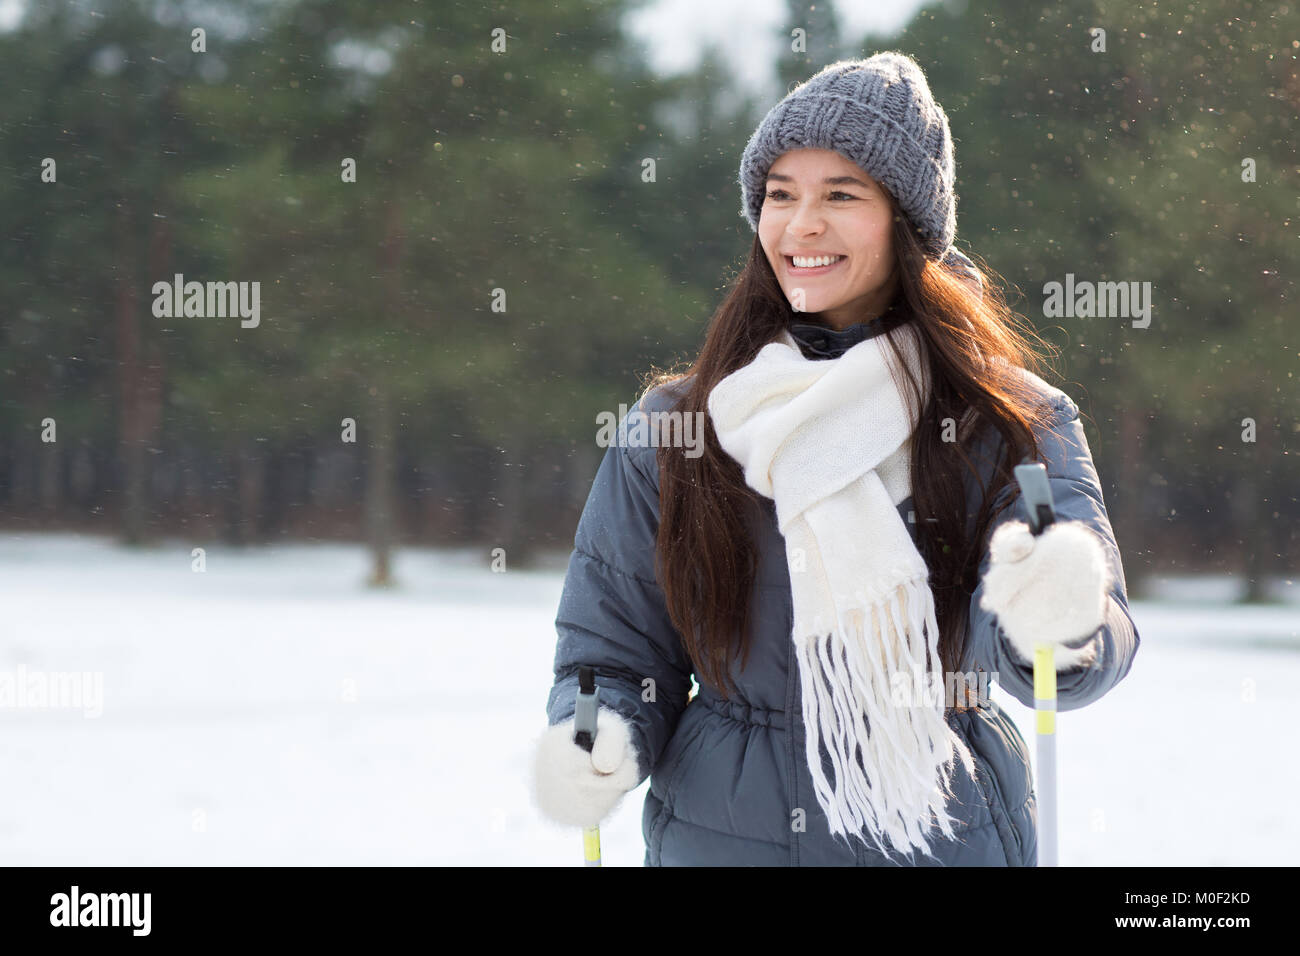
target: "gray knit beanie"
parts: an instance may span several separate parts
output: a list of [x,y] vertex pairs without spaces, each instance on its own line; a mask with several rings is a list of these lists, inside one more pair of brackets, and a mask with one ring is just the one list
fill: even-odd
[[748,142],[739,165],[744,215],[756,233],[766,190],[766,177],[774,161],[787,151],[803,148],[831,148],[859,166],[892,193],[904,213],[917,229],[927,256],[936,260],[955,259],[950,248],[956,231],[953,146],[947,116],[934,99],[921,69],[911,57],[897,52],[881,52],[867,59],[843,60],[829,65],[788,94],[770,110]]

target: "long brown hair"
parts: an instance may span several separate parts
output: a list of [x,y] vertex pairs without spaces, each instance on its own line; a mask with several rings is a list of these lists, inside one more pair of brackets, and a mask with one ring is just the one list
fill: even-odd
[[[916,233],[892,196],[894,266],[900,279],[894,306],[919,330],[932,387],[911,442],[912,491],[919,550],[928,565],[940,632],[940,659],[947,674],[956,673],[965,654],[967,616],[989,523],[997,516],[992,505],[1020,462],[1041,457],[1032,430],[1048,413],[1017,368],[1040,372],[1045,362],[1030,343],[1043,340],[1009,308],[991,270],[980,267],[983,291],[924,254]],[[656,544],[656,575],[665,591],[668,613],[695,665],[697,678],[729,697],[729,664],[740,653],[742,669],[749,655],[749,609],[758,556],[748,527],[759,494],[746,485],[740,466],[721,448],[707,410],[708,393],[725,376],[748,363],[794,321],[810,321],[792,310],[756,235],[746,264],[711,319],[701,351],[684,373],[653,370],[643,384],[642,394],[658,386],[693,377],[670,410],[692,415],[702,411],[705,430],[702,454],[691,458],[664,444],[658,448],[661,514]],[[983,498],[972,535],[969,531],[963,468],[983,483],[968,451],[989,423],[1001,434],[1004,449]],[[890,338],[896,368],[903,368],[913,413],[922,397],[921,386],[907,370],[897,342]]]

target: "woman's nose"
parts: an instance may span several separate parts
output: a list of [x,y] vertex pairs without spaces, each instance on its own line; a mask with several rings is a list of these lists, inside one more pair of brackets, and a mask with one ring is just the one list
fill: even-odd
[[816,233],[823,225],[823,217],[817,208],[809,204],[800,204],[794,211],[788,224],[788,228],[792,236],[805,236],[811,233]]

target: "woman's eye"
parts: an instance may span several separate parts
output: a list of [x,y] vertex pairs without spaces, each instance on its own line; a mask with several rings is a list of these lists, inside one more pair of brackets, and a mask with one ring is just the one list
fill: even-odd
[[[766,194],[768,198],[779,200],[789,197],[785,190],[775,189],[770,191]],[[831,197],[842,196],[846,199],[857,199],[858,197],[842,191],[836,191],[831,193]]]

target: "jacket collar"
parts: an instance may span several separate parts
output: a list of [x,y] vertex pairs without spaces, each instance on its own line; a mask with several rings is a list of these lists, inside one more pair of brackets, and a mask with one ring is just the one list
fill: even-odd
[[896,300],[882,315],[873,320],[854,324],[842,330],[836,330],[824,325],[801,322],[792,322],[788,330],[799,346],[807,359],[826,359],[837,358],[849,349],[867,339],[886,332],[906,320]]

